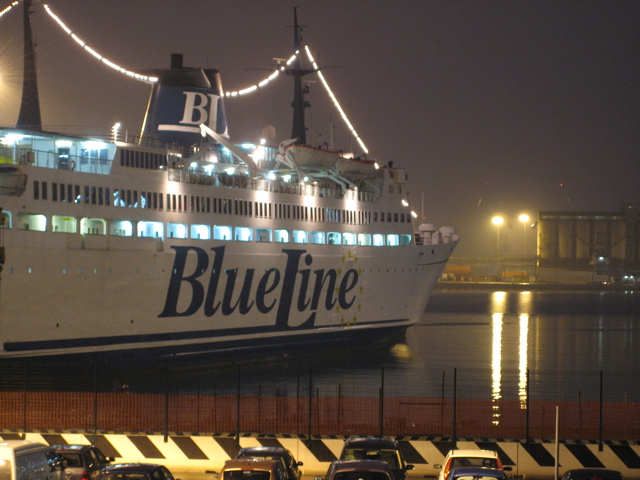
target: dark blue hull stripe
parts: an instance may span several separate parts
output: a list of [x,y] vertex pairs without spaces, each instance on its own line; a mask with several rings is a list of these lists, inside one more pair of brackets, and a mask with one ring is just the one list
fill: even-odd
[[[63,339],[22,342],[6,342],[3,346],[4,350],[8,352],[38,351],[45,350],[63,350],[96,347],[115,347],[138,343],[144,343],[171,342],[187,340],[216,339],[215,343],[220,344],[224,343],[224,338],[233,336],[250,335],[259,335],[271,333],[298,332],[301,333],[292,337],[298,337],[312,335],[323,335],[323,330],[335,329],[336,326],[299,329],[294,328],[284,329],[279,329],[272,325],[259,327],[234,328],[230,329],[164,333],[158,334],[129,335],[121,336],[109,336],[93,338]],[[404,323],[408,319],[399,319],[380,322],[366,322],[358,323],[358,326],[375,326],[383,323],[386,327],[379,327],[380,331],[390,328],[406,328],[406,326],[397,327],[391,325]],[[332,332],[328,334],[340,336],[349,335],[347,331],[349,327],[345,326],[343,332]],[[264,342],[265,338],[260,338],[259,342]]]

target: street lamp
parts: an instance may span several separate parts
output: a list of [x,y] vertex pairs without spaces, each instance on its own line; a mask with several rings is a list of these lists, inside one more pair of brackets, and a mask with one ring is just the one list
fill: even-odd
[[504,218],[500,216],[496,216],[492,218],[492,222],[497,228],[497,254],[499,257],[500,249],[500,227],[504,222]]
[[523,224],[523,257],[526,253],[526,229],[527,225],[530,220],[530,218],[528,214],[521,214],[519,215],[519,219]]

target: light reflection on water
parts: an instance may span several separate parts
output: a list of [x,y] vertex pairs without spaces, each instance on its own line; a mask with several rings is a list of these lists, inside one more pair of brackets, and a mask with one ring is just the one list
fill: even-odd
[[[388,395],[429,396],[451,395],[454,368],[457,373],[459,395],[493,399],[496,423],[500,421],[500,399],[518,399],[523,409],[529,397],[538,400],[597,400],[599,371],[603,370],[606,384],[605,401],[640,401],[640,334],[640,296],[614,292],[603,296],[597,292],[440,291],[435,293],[423,319],[408,331],[406,341],[385,350],[346,350],[321,357],[298,358],[267,364],[257,364],[246,367],[202,369],[195,373],[181,372],[172,379],[172,390],[187,393],[197,387],[201,392],[236,393],[238,372],[243,391],[267,393],[267,385],[275,385],[278,393],[295,395],[297,391],[307,391],[310,378],[319,393],[339,391],[344,395],[377,394],[383,380]],[[153,383],[153,374],[135,372],[138,377],[126,380],[134,390],[165,389],[165,381]]]

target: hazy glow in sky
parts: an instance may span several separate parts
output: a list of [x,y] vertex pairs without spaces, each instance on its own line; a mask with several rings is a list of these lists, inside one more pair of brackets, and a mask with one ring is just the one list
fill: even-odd
[[[411,209],[424,213],[428,223],[457,226],[463,239],[455,254],[491,254],[496,248],[496,227],[490,220],[498,214],[506,219],[499,232],[512,254],[520,254],[524,244],[533,250],[535,232],[524,229],[517,216],[526,212],[534,220],[539,210],[618,211],[622,202],[640,203],[640,78],[638,36],[640,29],[640,3],[636,1],[569,1],[543,2],[492,0],[370,2],[366,0],[247,0],[240,2],[204,2],[200,0],[132,0],[124,1],[48,0],[50,6],[79,38],[118,66],[145,75],[155,68],[168,68],[172,52],[184,54],[185,65],[219,69],[225,91],[256,84],[276,70],[275,58],[289,58],[293,50],[293,7],[297,5],[299,22],[304,25],[303,42],[313,46],[313,55],[350,121],[369,149],[369,158],[409,168]],[[34,3],[33,29],[36,34],[42,119],[45,127],[89,125],[110,126],[120,121],[122,129],[139,134],[151,87],[124,76],[83,53],[48,17],[40,3]],[[274,143],[291,137],[293,88],[291,78],[283,76],[262,92],[226,100],[231,141],[257,143],[265,131],[275,131]],[[18,5],[0,18],[0,125],[15,126],[21,93],[22,7]],[[337,146],[360,153],[358,146],[331,103],[318,78],[310,76],[307,117],[309,143],[326,141],[333,122]],[[12,3],[0,4],[0,11]]]

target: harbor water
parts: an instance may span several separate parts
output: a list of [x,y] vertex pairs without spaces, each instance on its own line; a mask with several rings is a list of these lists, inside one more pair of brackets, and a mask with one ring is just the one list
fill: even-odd
[[451,397],[455,386],[458,398],[522,398],[527,387],[532,400],[593,401],[619,401],[640,402],[640,291],[606,290],[503,290],[494,286],[482,289],[463,289],[440,286],[435,292],[420,322],[408,330],[406,340],[376,349],[328,348],[324,351],[311,351],[302,356],[290,357],[275,352],[272,358],[253,361],[248,357],[230,357],[227,363],[162,369],[129,369],[125,371],[110,371],[112,383],[135,392],[156,392],[218,394],[233,395],[241,391],[243,395],[307,396],[312,388],[312,395],[377,396],[382,387],[385,396]]

